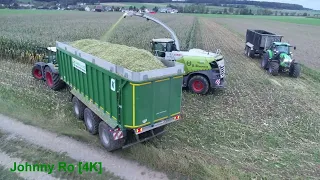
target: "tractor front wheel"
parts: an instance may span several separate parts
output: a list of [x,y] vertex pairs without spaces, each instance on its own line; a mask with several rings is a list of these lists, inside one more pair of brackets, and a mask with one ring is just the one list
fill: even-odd
[[295,63],[291,65],[290,68],[289,74],[291,77],[298,78],[300,75],[301,70],[301,66],[298,64]]
[[37,65],[34,65],[32,69],[32,74],[34,78],[38,80],[42,80],[43,79],[43,75],[41,67]]
[[210,86],[208,81],[204,76],[200,75],[195,75],[197,76],[193,76],[189,81],[188,86],[190,90],[194,93],[199,94],[206,94],[208,91]]
[[279,72],[279,63],[277,62],[270,62],[269,69],[269,73],[274,76],[277,76]]
[[46,83],[48,86],[49,87],[54,90],[59,90],[65,87],[65,83],[61,80],[59,74],[55,73],[54,74],[49,66],[47,66],[44,71],[45,73],[45,77]]

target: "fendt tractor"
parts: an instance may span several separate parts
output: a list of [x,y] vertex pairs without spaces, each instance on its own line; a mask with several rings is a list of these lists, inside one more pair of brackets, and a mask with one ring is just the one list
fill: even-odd
[[[276,76],[280,73],[278,72],[284,73],[289,72],[289,76],[296,78],[300,76],[301,67],[299,63],[293,58],[293,54],[291,51],[291,45],[285,42],[281,42],[283,36],[268,32],[264,30],[252,30],[248,29],[246,35],[245,54],[249,57],[254,58],[257,53],[261,59],[262,56],[261,63],[261,68],[267,70],[271,75]],[[293,48],[296,50],[296,47]]]
[[218,49],[215,53],[206,51],[199,49],[191,49],[188,51],[184,51],[180,50],[180,44],[178,39],[174,31],[169,27],[165,24],[159,20],[146,14],[142,13],[128,12],[123,15],[125,19],[125,17],[130,16],[134,16],[141,17],[159,24],[165,28],[171,34],[171,38],[152,39],[151,44],[151,50],[154,55],[161,61],[168,66],[174,66],[176,61],[177,62],[184,64],[185,75],[184,76],[182,86],[190,89],[193,93],[200,94],[207,94],[210,89],[224,88],[226,83],[225,76],[225,65],[224,58],[221,54],[221,51]]

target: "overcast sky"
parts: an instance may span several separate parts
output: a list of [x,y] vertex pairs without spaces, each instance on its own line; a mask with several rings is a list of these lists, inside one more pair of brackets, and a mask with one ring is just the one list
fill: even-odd
[[277,2],[287,3],[296,4],[303,5],[304,7],[313,9],[318,10],[320,10],[320,0],[264,0],[262,1]]

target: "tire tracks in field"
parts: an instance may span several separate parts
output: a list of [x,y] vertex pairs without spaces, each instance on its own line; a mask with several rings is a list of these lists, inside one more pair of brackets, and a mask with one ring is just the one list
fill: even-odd
[[163,173],[151,170],[134,162],[117,157],[101,149],[96,148],[83,143],[72,139],[68,137],[59,135],[54,133],[43,130],[39,128],[24,124],[11,118],[4,116],[0,114],[0,130],[1,130],[10,134],[21,137],[30,143],[35,144],[55,152],[61,153],[66,152],[68,156],[74,159],[79,161],[94,162],[102,162],[102,166],[108,171],[114,173],[115,175],[125,179],[132,180],[141,180],[145,179],[164,180],[169,178]]
[[[287,172],[277,169],[269,169],[270,164],[263,165],[251,162],[263,158],[269,161],[284,162],[281,158],[285,158],[286,151],[293,149],[301,149],[305,148],[302,142],[307,141],[313,143],[311,149],[319,147],[318,137],[320,136],[318,131],[320,115],[320,96],[315,95],[319,92],[320,86],[306,77],[296,79],[285,76],[272,77],[260,68],[260,63],[258,59],[249,59],[243,54],[245,44],[244,40],[229,30],[215,22],[209,18],[201,18],[202,32],[202,38],[204,45],[204,49],[208,49],[214,52],[217,48],[221,49],[225,58],[227,75],[226,79],[228,84],[227,88],[221,97],[209,97],[205,100],[206,106],[214,107],[214,111],[223,113],[216,113],[214,120],[211,115],[206,118],[213,120],[214,124],[222,128],[213,129],[215,134],[223,136],[222,140],[217,145],[213,150],[216,154],[245,169],[257,169],[260,173],[267,172],[271,175],[280,176],[284,178],[300,172],[304,172],[311,176],[316,173],[311,165],[315,163],[312,159],[301,161],[298,165],[288,161],[290,165],[286,164]],[[270,141],[264,138],[269,135],[279,139],[278,143],[284,143],[278,146],[285,147],[282,151],[270,151],[262,148],[277,148],[269,146]],[[302,157],[312,155],[301,155],[302,151],[292,151],[292,154]],[[298,166],[300,171],[293,169]],[[260,148],[264,150],[260,152],[257,152]],[[300,166],[305,166],[305,169],[301,169]]]

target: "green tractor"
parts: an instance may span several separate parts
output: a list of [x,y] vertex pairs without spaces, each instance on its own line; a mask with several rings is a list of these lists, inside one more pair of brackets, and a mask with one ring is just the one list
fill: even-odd
[[[262,57],[261,63],[261,67],[266,70],[271,74],[275,76],[279,74],[279,72],[289,72],[289,75],[296,78],[300,76],[301,67],[292,56],[291,47],[293,47],[289,44],[281,41],[283,36],[279,35],[263,30],[258,30],[248,29],[246,35],[245,51],[245,55],[253,59],[258,54],[260,58]],[[296,50],[296,47],[293,48]]]
[[[279,74],[279,72],[285,73],[289,72],[289,76],[296,78],[300,76],[301,68],[300,64],[298,64],[292,56],[292,52],[289,50],[293,47],[290,44],[282,42],[273,42],[270,47],[266,50],[261,61],[261,67],[264,69],[268,70],[268,71],[271,75],[275,76]],[[296,50],[296,47],[294,47],[294,50]]]

